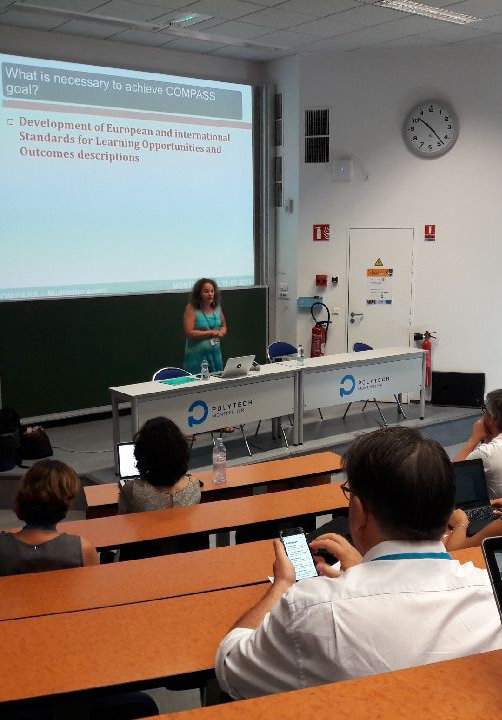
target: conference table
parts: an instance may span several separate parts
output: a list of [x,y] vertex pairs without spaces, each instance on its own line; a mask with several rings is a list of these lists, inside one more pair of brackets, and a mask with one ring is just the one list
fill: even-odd
[[420,420],[425,417],[425,366],[426,354],[424,350],[416,348],[389,347],[381,349],[325,356],[306,359],[297,383],[298,400],[297,405],[300,411],[296,439],[299,444],[303,444],[303,413],[310,410],[374,399],[389,400],[404,393],[420,393]]
[[[265,488],[270,492],[309,485],[329,483],[331,479],[331,474],[340,470],[342,458],[334,452],[322,452],[245,465],[227,466],[226,483],[213,484],[212,471],[194,472],[192,477],[201,484],[201,502],[247,496],[253,494],[254,490]],[[119,492],[118,483],[107,483],[100,485],[91,485],[83,488],[87,507],[86,514],[87,518],[101,517],[116,514],[117,510]]]
[[[189,382],[171,384],[167,381],[152,381],[110,388],[112,409],[115,471],[118,472],[117,444],[120,440],[119,403],[127,403],[131,410],[131,438],[148,418],[165,415],[173,420],[184,434],[214,432],[227,425],[243,425],[247,423],[285,415],[298,416],[296,380],[297,369],[296,362],[291,361],[283,363],[268,364],[239,378],[221,378],[213,375],[206,380],[190,378]],[[297,431],[295,426],[294,431],[296,437]]]
[[[149,600],[116,606],[66,612],[0,622],[2,649],[0,656],[0,703],[54,696],[69,698],[101,688],[117,686],[153,687],[163,684],[167,679],[195,676],[197,682],[202,682],[213,673],[215,653],[220,640],[241,614],[261,599],[269,586],[268,582],[158,600]],[[482,566],[482,556],[479,547],[463,552],[463,560],[470,558]],[[497,672],[500,689],[500,657]],[[327,702],[331,713],[334,706]],[[482,680],[476,676],[476,685]],[[472,692],[472,677],[469,687]],[[408,715],[410,698],[406,710]]]
[[293,445],[302,444],[304,415],[305,410],[345,404],[359,400],[386,398],[406,392],[420,392],[420,416],[422,420],[425,412],[425,350],[407,347],[388,347],[376,350],[346,353],[306,359],[301,366],[294,360],[263,365],[259,370],[238,378],[224,378],[212,376],[207,380],[197,379],[175,384],[153,381],[110,388],[112,409],[115,471],[118,472],[117,444],[121,439],[119,415],[120,402],[131,408],[131,437],[147,419],[160,415],[167,415],[187,434],[214,431],[228,424],[242,425],[264,419],[293,415]]

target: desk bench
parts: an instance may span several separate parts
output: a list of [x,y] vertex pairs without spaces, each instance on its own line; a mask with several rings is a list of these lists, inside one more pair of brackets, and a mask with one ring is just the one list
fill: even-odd
[[347,507],[347,502],[338,483],[322,485],[228,500],[223,500],[192,506],[98,518],[88,520],[64,522],[59,525],[60,530],[85,537],[99,550],[119,548],[123,546],[147,541],[181,537],[201,533],[212,533],[232,530],[272,521],[279,521],[304,515],[316,515],[328,513],[336,509]]
[[[334,452],[323,452],[253,464],[227,467],[227,482],[218,486],[213,483],[211,471],[193,473],[195,479],[201,481],[201,502],[251,495],[254,488],[267,486],[268,490],[290,489],[304,485],[329,483],[331,474],[340,470],[342,458]],[[87,486],[83,488],[87,505],[87,518],[103,517],[116,514],[119,490],[116,482],[107,484]]]
[[[195,673],[212,674],[215,653],[221,639],[236,620],[262,597],[269,586],[268,582],[249,586],[220,590],[215,592],[111,607],[15,620],[6,620],[0,624],[2,651],[0,655],[0,702],[4,702],[84,692],[100,688],[134,684],[138,687],[160,685],[167,679]],[[395,693],[378,685],[382,678],[406,678],[405,673],[417,673],[419,668],[360,680],[301,691],[308,694],[322,692],[317,704],[311,705],[307,716],[324,712],[319,718],[331,718],[336,700],[324,694],[361,682],[376,681],[376,686],[363,696],[353,687],[348,691],[354,703],[351,718],[358,717],[357,704],[364,696],[367,702],[389,702],[396,712],[381,717],[404,718],[409,716],[409,697],[415,704],[417,691],[429,684],[410,680],[410,694],[403,699],[402,713],[397,715],[400,705],[395,703]],[[462,684],[478,706],[482,692],[472,694],[472,677],[476,677],[478,690],[489,677],[496,682],[497,707],[500,712],[500,671],[502,651],[451,662],[467,662],[469,681],[462,675]],[[246,705],[230,705],[201,711],[209,718],[235,717],[224,713],[242,712]],[[421,668],[437,678],[437,691],[444,693],[449,682],[441,675],[443,663]],[[298,705],[294,702],[284,713],[271,711],[274,717],[298,718]],[[481,557],[480,548],[461,552],[467,554],[478,562]],[[261,702],[281,702],[280,697],[294,697],[293,692],[286,695],[265,699]],[[437,712],[423,713],[422,718],[437,717]],[[473,670],[475,658],[481,658],[478,670]],[[481,714],[470,712],[469,720]],[[455,719],[468,716],[452,715]],[[254,713],[244,717],[255,718]],[[486,717],[499,717],[489,713]]]

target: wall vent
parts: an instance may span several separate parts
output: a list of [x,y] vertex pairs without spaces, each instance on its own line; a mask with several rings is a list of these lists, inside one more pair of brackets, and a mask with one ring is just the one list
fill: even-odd
[[281,147],[283,144],[283,112],[282,93],[276,93],[274,96],[274,135],[273,139],[275,147]]
[[318,109],[316,110],[305,110],[305,163],[329,163],[329,109]]
[[282,156],[276,156],[274,159],[274,207],[281,208],[283,205],[283,177]]

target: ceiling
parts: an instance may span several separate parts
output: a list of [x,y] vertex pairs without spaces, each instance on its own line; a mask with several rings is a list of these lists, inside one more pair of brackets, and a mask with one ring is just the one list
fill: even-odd
[[[379,48],[502,45],[502,0],[421,0],[427,4],[473,15],[482,19],[466,26],[448,23],[375,6],[371,0],[196,0],[35,0],[0,0],[0,24],[22,27],[53,33],[63,33],[146,46],[159,47],[223,57],[262,61],[298,54],[340,51],[356,51],[367,48]],[[181,13],[196,13],[208,18],[186,29],[165,27]],[[28,2],[31,8],[21,6]]]

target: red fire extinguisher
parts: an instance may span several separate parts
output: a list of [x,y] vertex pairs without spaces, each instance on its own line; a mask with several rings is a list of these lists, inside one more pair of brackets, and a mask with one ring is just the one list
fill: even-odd
[[[311,307],[311,314],[315,323],[312,329],[311,338],[311,350],[310,357],[319,357],[325,355],[325,348],[327,337],[328,327],[331,322],[329,309],[323,302],[316,302]],[[314,308],[317,306],[321,306],[325,308],[327,313],[327,320],[317,320],[314,314]]]
[[432,353],[431,355],[432,348],[431,339],[437,339],[430,331],[425,331],[425,333],[415,333],[415,340],[422,340],[421,348],[426,351],[426,366],[425,383],[426,387],[431,387],[432,369]]

